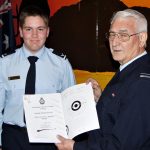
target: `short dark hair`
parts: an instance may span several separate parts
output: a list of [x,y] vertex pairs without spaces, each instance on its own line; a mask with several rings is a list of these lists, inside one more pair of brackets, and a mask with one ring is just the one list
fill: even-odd
[[47,27],[48,25],[49,27],[49,17],[47,13],[44,12],[46,11],[44,11],[40,8],[36,6],[32,5],[30,5],[26,7],[21,10],[19,17],[20,27],[22,28],[25,22],[26,17],[33,16],[40,16],[44,21]]

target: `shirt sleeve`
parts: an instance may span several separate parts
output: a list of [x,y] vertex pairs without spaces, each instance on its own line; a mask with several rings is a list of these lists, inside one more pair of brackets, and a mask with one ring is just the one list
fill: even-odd
[[[2,130],[3,116],[4,103],[5,99],[5,90],[4,83],[2,75],[2,62],[0,58],[0,66],[1,70],[0,75],[0,135],[2,132]],[[1,135],[0,137],[0,146],[1,144]]]
[[95,130],[90,132],[88,140],[83,142],[79,142],[75,143],[74,148],[74,150],[122,150],[120,149],[127,150],[131,149],[134,150],[141,149],[143,150],[150,149],[150,116],[149,118],[150,110],[150,80],[148,79],[142,79],[131,85],[130,86],[128,91],[122,99],[127,102],[126,103],[121,109],[117,118],[114,123],[114,125],[111,131],[107,133],[103,133],[103,129]]
[[76,82],[73,70],[71,65],[69,61],[67,60],[69,59],[65,59],[64,62],[64,74],[62,80],[62,91],[71,86],[75,85],[76,83]]

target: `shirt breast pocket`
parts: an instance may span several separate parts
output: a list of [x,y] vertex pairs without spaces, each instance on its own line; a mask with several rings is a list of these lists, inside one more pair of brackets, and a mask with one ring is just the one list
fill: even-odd
[[8,80],[6,86],[6,90],[10,91],[19,90],[24,90],[25,86],[25,81],[22,79],[18,79],[14,80]]
[[[24,89],[25,87],[24,80],[18,79],[16,80],[8,80],[6,86],[6,99],[9,100],[11,99],[12,102],[18,100],[18,99],[22,99],[22,95],[24,94],[25,90]],[[19,105],[19,100],[18,103]]]

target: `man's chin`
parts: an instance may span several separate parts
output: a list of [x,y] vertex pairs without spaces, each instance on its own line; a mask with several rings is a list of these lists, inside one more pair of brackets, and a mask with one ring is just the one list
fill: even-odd
[[39,51],[40,49],[41,48],[38,48],[34,49],[30,49],[31,54],[32,53],[35,53]]
[[113,60],[117,61],[118,62],[122,61],[120,60],[122,59],[118,56],[113,56]]

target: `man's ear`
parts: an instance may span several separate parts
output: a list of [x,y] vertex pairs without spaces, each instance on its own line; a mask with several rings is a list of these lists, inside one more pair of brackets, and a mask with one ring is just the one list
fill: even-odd
[[20,28],[19,26],[19,31],[21,39],[23,37],[22,30],[21,26]]
[[147,36],[148,38],[147,32],[141,32],[140,34],[139,32],[140,45],[138,46],[142,47],[145,47],[146,46]]
[[47,34],[47,38],[49,35],[50,31],[50,27],[48,27]]

